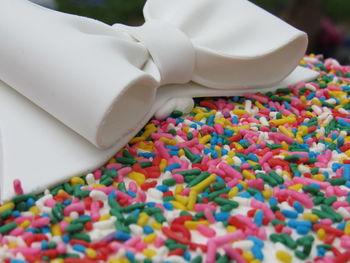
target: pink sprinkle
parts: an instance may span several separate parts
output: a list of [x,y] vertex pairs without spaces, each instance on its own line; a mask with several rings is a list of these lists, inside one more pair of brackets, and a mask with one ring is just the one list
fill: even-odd
[[133,246],[137,244],[137,243],[141,241],[141,238],[137,236],[138,237],[133,237],[128,240],[123,244],[126,246]]
[[26,247],[18,247],[10,249],[11,253],[15,254],[20,253],[22,253],[24,255],[32,255],[36,254],[40,252],[40,248]]
[[154,246],[157,248],[159,248],[163,246],[165,242],[163,238],[159,237],[157,237],[154,242]]
[[228,244],[224,246],[224,249],[226,253],[230,258],[238,263],[245,263],[246,261],[241,255],[238,251],[238,250],[232,247]]
[[32,222],[32,227],[34,228],[38,228],[46,226],[50,223],[50,218],[48,217],[44,217],[37,219]]
[[267,162],[267,159],[268,161],[271,157],[272,159],[273,153],[269,151],[270,152],[265,153],[261,159],[259,160],[259,164],[261,165]]
[[341,207],[348,207],[349,205],[350,204],[346,201],[337,201],[333,203],[332,206],[334,209],[337,209]]
[[62,254],[66,253],[67,249],[66,245],[62,242],[63,243],[59,243],[56,248],[59,253]]
[[137,250],[141,252],[143,249],[147,248],[147,244],[143,242],[140,242],[135,246],[136,250]]
[[227,175],[231,177],[235,178],[239,180],[242,180],[243,178],[242,174],[235,169],[233,168],[229,165],[227,163],[221,162],[219,166],[219,168],[223,170],[226,174]]
[[64,208],[64,214],[65,216],[69,216],[70,213],[73,212],[83,213],[85,208],[84,203],[80,202],[79,203],[75,203],[71,204]]
[[45,201],[45,206],[53,208],[55,206],[56,202],[53,198],[50,198]]
[[221,246],[223,245],[234,241],[243,239],[245,236],[241,230],[236,230],[238,231],[233,232],[220,236],[216,236],[215,238],[211,239],[217,246]]
[[196,203],[194,209],[198,214],[198,212],[202,212],[206,210],[207,208],[210,212],[211,209],[211,211],[215,211],[216,209],[217,208],[213,205],[201,203],[197,203],[197,205]]
[[209,239],[207,243],[207,247],[208,247],[206,256],[206,260],[205,263],[213,263],[215,262],[215,258],[217,247],[215,242],[211,239]]
[[180,184],[184,183],[184,177],[182,175],[178,174],[173,174],[172,176],[176,181],[177,184]]
[[95,179],[95,180],[99,180],[100,179],[102,175],[102,171],[100,170],[96,170],[96,172],[95,170],[93,174]]
[[20,227],[18,227],[14,229],[10,232],[10,234],[8,235],[13,236],[18,236],[22,234],[23,234],[25,229]]
[[344,235],[340,238],[341,240],[341,246],[342,248],[350,250],[350,236],[346,235]]
[[22,182],[18,179],[16,179],[13,181],[13,185],[15,193],[15,194],[20,195],[24,194],[23,193],[23,189],[21,183]]
[[[205,208],[204,210],[204,214],[206,218],[209,222],[210,223],[212,224],[215,223],[215,219],[210,209],[209,208]],[[213,210],[215,211],[215,207]]]
[[214,123],[214,128],[215,128],[217,133],[220,134],[224,134],[224,130],[222,126],[220,124],[216,123],[215,125]]
[[117,170],[121,168],[122,166],[122,164],[118,163],[111,163],[113,164],[108,164],[106,167],[108,170],[115,169]]
[[203,224],[199,224],[196,229],[204,236],[208,237],[209,238],[216,236],[216,231],[213,229]]
[[130,167],[125,167],[119,170],[118,171],[118,175],[123,176],[124,176],[132,172],[132,168]]

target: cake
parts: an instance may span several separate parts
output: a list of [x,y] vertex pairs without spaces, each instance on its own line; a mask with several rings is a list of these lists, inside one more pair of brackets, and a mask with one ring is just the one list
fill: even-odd
[[27,262],[74,263],[107,262],[111,263],[124,262],[279,262],[347,262],[350,258],[350,136],[349,100],[350,66],[341,66],[335,59],[325,59],[321,56],[310,55],[301,60],[301,66],[318,71],[320,75],[317,80],[265,93],[248,93],[241,97],[203,98],[196,99],[196,106],[188,115],[176,110],[164,120],[152,119],[128,144],[111,158],[108,163],[91,173],[74,177],[66,182],[40,194],[23,194],[20,181],[15,183],[16,196],[0,207],[0,255],[2,262],[22,263]]

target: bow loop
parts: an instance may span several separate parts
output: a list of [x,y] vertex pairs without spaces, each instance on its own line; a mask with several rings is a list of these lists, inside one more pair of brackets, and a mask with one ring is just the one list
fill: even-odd
[[134,27],[117,24],[112,26],[117,30],[121,30],[126,32],[143,45],[148,51],[152,60],[145,63],[145,71],[150,71],[151,75],[158,81],[160,85],[171,84],[178,83],[176,84],[188,83],[193,77],[195,65],[195,51],[190,39],[180,30],[167,22],[159,20],[149,20],[139,27]]

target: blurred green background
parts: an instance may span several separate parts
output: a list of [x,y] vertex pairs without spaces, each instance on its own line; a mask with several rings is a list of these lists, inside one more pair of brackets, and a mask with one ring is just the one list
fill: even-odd
[[[250,0],[256,4],[280,17],[289,23],[309,34],[309,46],[308,53],[321,53],[328,57],[335,57],[342,63],[350,64],[350,0]],[[143,23],[142,8],[146,0],[30,0],[64,12],[95,18],[108,24],[121,23],[132,25],[139,25]]]

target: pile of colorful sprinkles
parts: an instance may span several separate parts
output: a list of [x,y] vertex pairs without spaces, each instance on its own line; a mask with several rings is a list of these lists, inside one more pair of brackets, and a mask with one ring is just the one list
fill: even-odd
[[185,115],[176,111],[163,121],[153,120],[103,167],[82,177],[73,177],[68,182],[39,194],[23,194],[19,181],[14,183],[17,195],[11,201],[0,206],[0,261],[8,263],[41,262],[59,263],[100,262],[116,263],[139,262],[161,262],[226,263],[291,262],[344,263],[350,260],[350,66],[341,66],[333,59],[324,59],[320,56],[311,55],[304,58],[300,65],[319,71],[320,77],[312,82],[261,94],[246,94],[242,97],[198,99],[192,113]]

